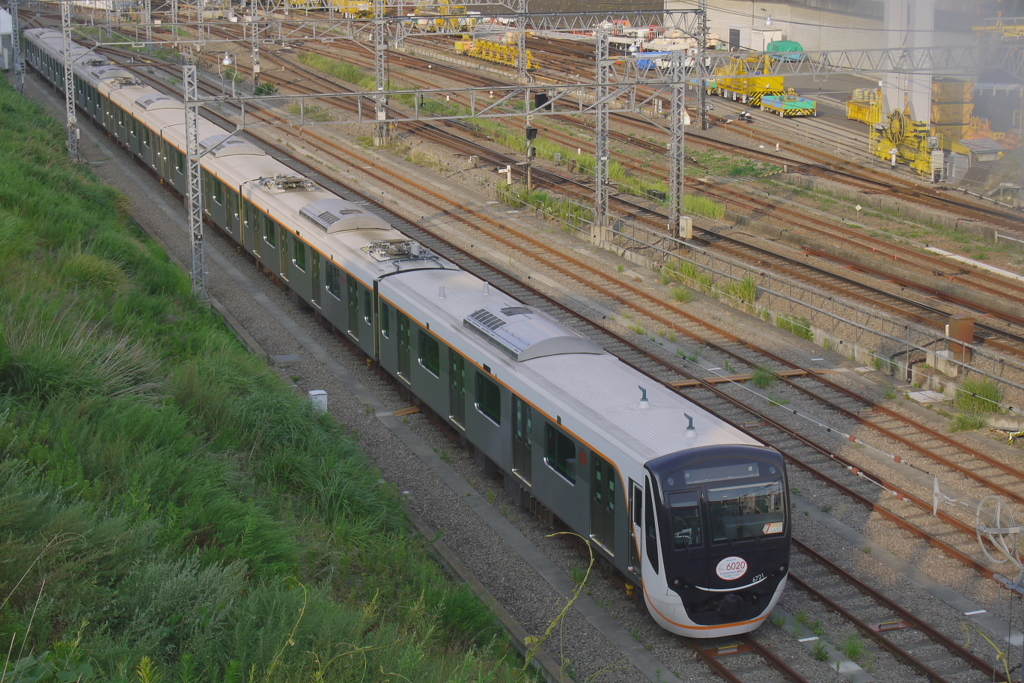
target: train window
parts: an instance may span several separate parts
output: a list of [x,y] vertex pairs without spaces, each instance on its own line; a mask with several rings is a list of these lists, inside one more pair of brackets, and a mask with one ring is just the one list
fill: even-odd
[[132,137],[138,137],[138,123],[136,119],[132,118],[130,124],[130,132]]
[[630,479],[631,489],[631,498],[632,516],[633,524],[638,527],[642,526],[642,509],[643,505],[642,490],[640,486],[635,482]]
[[702,526],[700,514],[700,500],[697,491],[689,491],[678,493],[669,493],[669,500],[671,509],[673,544],[676,549],[698,546],[702,545]]
[[151,146],[151,142],[150,131],[149,129],[144,127],[143,130],[143,145],[147,148]]
[[575,483],[576,477],[576,450],[574,441],[549,423],[545,425],[546,447],[546,463],[571,483]]
[[277,227],[273,220],[264,214],[261,214],[260,217],[263,224],[264,239],[271,247],[276,247],[276,229]]
[[496,425],[500,425],[501,411],[501,401],[500,390],[497,384],[493,382],[478,371],[476,374],[476,406],[477,410],[487,417]]
[[224,200],[224,187],[221,181],[211,176],[209,179],[211,190],[211,196],[214,202],[216,202],[219,206],[223,206]]
[[372,325],[372,308],[373,304],[372,293],[368,288],[364,292],[364,307],[363,305],[364,320],[367,324]]
[[184,154],[176,149],[173,150],[175,167],[176,171],[180,174],[186,174],[186,159]]
[[783,533],[785,526],[785,503],[782,479],[770,481],[708,489],[708,504],[711,523],[712,542],[730,542]]
[[759,476],[759,467],[757,462],[745,462],[738,464],[730,464],[688,469],[683,471],[685,485],[690,485]]
[[439,377],[440,365],[440,353],[438,340],[421,329],[419,332],[419,359],[420,365],[435,377]]
[[293,262],[298,269],[304,272],[306,271],[306,245],[301,239],[293,235],[292,240]]
[[332,264],[328,264],[327,269],[327,274],[326,289],[336,299],[341,300],[343,284],[340,269],[336,266]]
[[390,307],[384,302],[380,300],[379,307],[379,319],[381,334],[383,338],[390,338],[391,329],[390,328]]
[[655,511],[651,489],[651,482],[648,480],[645,493],[645,506],[646,510],[645,519],[645,545],[647,557],[655,573],[659,573],[660,564],[658,551],[657,530],[655,520]]

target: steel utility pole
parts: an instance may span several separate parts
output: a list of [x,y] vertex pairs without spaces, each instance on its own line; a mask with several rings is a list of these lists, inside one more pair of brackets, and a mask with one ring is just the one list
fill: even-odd
[[152,14],[152,0],[144,0],[143,6],[142,17],[145,26],[144,26],[146,46],[146,50],[148,51],[153,43]]
[[698,77],[698,98],[700,126],[702,130],[707,130],[709,126],[706,98],[707,94],[704,81],[706,72],[708,30],[707,19],[707,0],[700,0],[699,10],[698,52],[697,56],[698,61],[693,70]]
[[[259,23],[255,14],[253,14],[250,27],[251,37],[251,46],[252,74],[254,91],[254,95],[258,94],[261,69],[259,43]],[[253,0],[253,4],[255,7],[255,0]]]
[[374,143],[377,147],[387,145],[390,136],[387,121],[387,67],[388,29],[385,13],[386,0],[374,0],[374,15],[375,83],[376,90],[375,101],[375,123]]
[[61,2],[62,18],[64,82],[66,110],[66,121],[67,147],[70,158],[74,161],[79,161],[78,135],[73,74],[72,68],[73,62],[72,56],[71,27],[71,2]]
[[191,282],[193,295],[201,299],[206,299],[205,276],[204,241],[203,229],[200,157],[198,130],[198,92],[196,67],[192,62],[183,66],[183,78],[187,164],[186,172],[187,184],[187,198],[191,246]]
[[595,108],[596,112],[595,125],[595,192],[594,225],[595,236],[600,237],[608,222],[609,187],[608,183],[609,147],[609,110],[608,106],[610,69],[609,40],[607,27],[602,26],[597,30],[596,51],[596,95]]
[[[528,64],[526,46],[526,30],[527,0],[518,0],[517,39],[517,50],[516,61],[518,85],[526,85],[528,81]],[[529,108],[529,102],[526,107]]]
[[678,237],[685,236],[688,232],[683,225],[685,209],[684,195],[685,163],[684,134],[685,110],[685,84],[683,80],[685,69],[685,52],[676,51],[671,54],[671,97],[669,151],[669,197],[670,207],[668,231],[671,236]]
[[21,52],[20,39],[19,14],[18,0],[12,0],[11,6],[12,20],[12,51],[14,62],[13,66],[15,71],[15,83],[17,91],[22,94],[24,93],[24,60]]

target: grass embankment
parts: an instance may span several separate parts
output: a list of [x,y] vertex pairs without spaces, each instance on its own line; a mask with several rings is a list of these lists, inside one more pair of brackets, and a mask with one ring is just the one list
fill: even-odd
[[519,664],[491,615],[467,589],[449,581],[408,527],[398,499],[367,463],[343,425],[314,412],[240,345],[209,310],[190,299],[188,280],[157,246],[125,223],[123,199],[66,159],[63,128],[0,81],[0,413],[0,635],[3,681],[351,681],[500,681],[517,679]]

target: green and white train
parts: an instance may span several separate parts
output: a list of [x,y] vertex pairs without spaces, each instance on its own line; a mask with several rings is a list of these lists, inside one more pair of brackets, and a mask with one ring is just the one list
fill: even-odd
[[[782,455],[632,368],[552,318],[498,290],[395,230],[387,221],[358,204],[344,200],[245,141],[200,118],[199,139],[206,154],[202,160],[204,216],[329,323],[472,445],[482,466],[502,474],[509,494],[525,507],[537,502],[586,539],[629,583],[640,588],[651,616],[664,628],[684,636],[709,638],[751,631],[767,618],[785,587],[788,569],[791,519]],[[129,71],[77,44],[73,57],[76,100],[89,116],[155,174],[182,194],[186,191],[185,112],[180,101],[139,82]],[[63,40],[59,30],[25,30],[28,63],[57,88],[63,88]]]

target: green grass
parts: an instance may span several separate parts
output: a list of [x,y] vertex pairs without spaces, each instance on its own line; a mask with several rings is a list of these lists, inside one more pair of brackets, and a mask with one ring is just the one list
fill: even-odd
[[966,414],[961,414],[954,416],[950,423],[949,428],[951,432],[955,432],[974,431],[984,429],[987,425],[985,418],[979,414],[970,413]]
[[845,655],[851,660],[863,665],[867,663],[870,659],[868,650],[862,638],[857,635],[850,635],[844,642],[842,648]]
[[775,322],[776,326],[799,337],[810,341],[814,341],[814,334],[808,319],[803,317],[778,314]]
[[778,379],[776,374],[768,368],[761,367],[757,367],[752,374],[751,382],[759,389],[766,389],[774,384]]
[[535,190],[529,193],[525,186],[499,184],[496,188],[498,200],[507,205],[516,209],[528,206],[540,211],[552,219],[558,221],[566,231],[575,231],[585,229],[593,220],[593,211],[589,208],[570,200],[557,197],[543,190]]
[[954,404],[960,410],[975,413],[1000,413],[1003,397],[1002,392],[993,380],[981,379],[965,379],[959,387]]
[[755,280],[752,275],[747,275],[741,280],[728,282],[722,289],[723,293],[743,306],[748,312],[752,312],[757,298],[758,287]]
[[346,427],[315,411],[242,347],[211,310],[191,299],[188,280],[158,247],[125,222],[125,200],[66,158],[63,128],[0,82],[0,347],[0,586],[0,626],[5,670],[23,680],[98,681],[304,681],[412,680],[428,682],[516,680],[521,660],[513,655],[494,617],[467,588],[450,582],[417,536],[410,533],[397,494],[368,463]]

